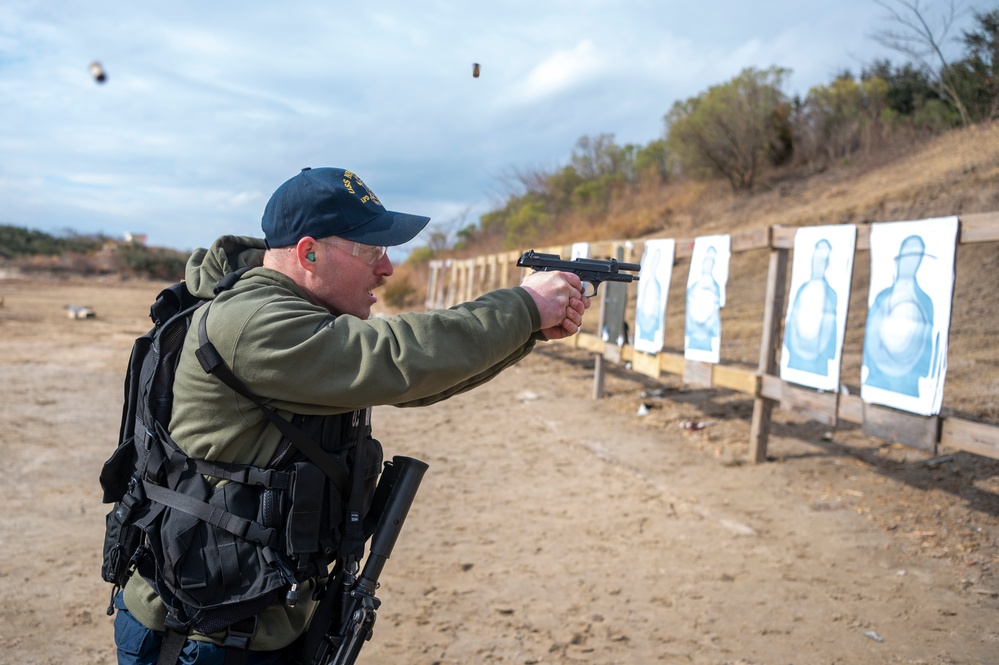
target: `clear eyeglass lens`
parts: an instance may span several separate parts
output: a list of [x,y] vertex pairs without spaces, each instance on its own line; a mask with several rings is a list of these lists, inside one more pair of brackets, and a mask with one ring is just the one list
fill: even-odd
[[373,265],[379,261],[387,254],[387,246],[373,246],[354,241],[348,241],[340,239],[330,241],[335,245],[339,246],[346,251],[350,251],[353,256],[358,257],[369,264]]
[[367,254],[366,255],[365,259],[371,263],[374,263],[380,260],[387,252],[387,247],[383,246],[377,246],[361,245],[363,253]]

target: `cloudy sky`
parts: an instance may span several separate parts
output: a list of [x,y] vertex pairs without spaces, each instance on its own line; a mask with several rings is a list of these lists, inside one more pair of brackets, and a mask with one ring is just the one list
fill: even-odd
[[[566,163],[578,138],[612,133],[618,143],[645,144],[663,135],[663,117],[675,101],[696,95],[750,67],[784,66],[792,70],[786,93],[805,95],[812,85],[828,83],[836,73],[890,55],[870,37],[874,31],[892,26],[874,0],[682,0],[503,0],[464,2],[381,0],[278,3],[264,1],[79,2],[70,0],[5,0],[0,7],[0,222],[58,233],[148,234],[149,244],[185,250],[206,245],[220,234],[259,235],[261,211],[274,188],[306,166],[339,166],[355,171],[390,209],[430,215],[443,231],[476,222],[480,214],[497,207],[505,191],[502,178],[516,170],[550,169]],[[87,70],[93,60],[102,62],[108,81],[98,85]],[[941,16],[945,1],[923,0],[929,18]],[[964,2],[966,8],[991,6],[989,2]],[[481,77],[471,76],[474,62],[481,63]]]

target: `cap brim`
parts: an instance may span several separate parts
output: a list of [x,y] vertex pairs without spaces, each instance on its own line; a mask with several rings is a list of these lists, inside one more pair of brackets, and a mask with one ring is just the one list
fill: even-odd
[[370,245],[381,246],[397,246],[408,242],[414,238],[423,230],[430,220],[428,217],[390,211],[386,212],[351,230],[338,234],[338,237]]

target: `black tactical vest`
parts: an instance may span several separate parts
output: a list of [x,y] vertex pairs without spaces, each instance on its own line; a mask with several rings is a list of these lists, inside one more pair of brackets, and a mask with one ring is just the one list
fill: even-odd
[[[363,555],[364,542],[374,527],[366,519],[382,463],[381,444],[370,436],[370,410],[327,416],[295,416],[289,423],[264,404],[228,369],[206,336],[207,310],[200,321],[198,358],[206,370],[252,400],[285,436],[267,467],[208,461],[189,457],[177,446],[167,430],[172,404],[173,377],[193,312],[203,304],[181,283],[162,292],[151,310],[155,328],[135,342],[125,384],[125,403],[118,447],[101,472],[104,501],[116,503],[107,518],[102,577],[119,589],[136,570],[154,589],[167,607],[167,629],[211,634],[255,616],[275,602],[296,603],[299,584],[314,579],[316,594],[324,591],[331,565],[346,566]],[[245,270],[224,278],[216,292],[229,288]]]

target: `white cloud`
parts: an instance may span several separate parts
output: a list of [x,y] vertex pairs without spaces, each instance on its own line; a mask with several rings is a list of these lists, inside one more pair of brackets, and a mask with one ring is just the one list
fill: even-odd
[[265,198],[261,191],[243,191],[239,192],[226,194],[226,205],[231,208],[239,208],[244,207],[251,203],[261,201]]
[[513,97],[519,104],[529,104],[557,95],[596,77],[601,73],[605,65],[593,42],[589,39],[580,42],[570,49],[557,51],[533,67],[524,80],[516,85],[513,92]]

